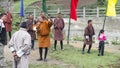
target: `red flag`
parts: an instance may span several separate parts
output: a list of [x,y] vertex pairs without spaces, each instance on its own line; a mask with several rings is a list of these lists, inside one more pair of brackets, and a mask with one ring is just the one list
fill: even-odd
[[76,7],[77,9],[78,0],[71,0],[71,5],[70,18],[76,20],[77,20]]

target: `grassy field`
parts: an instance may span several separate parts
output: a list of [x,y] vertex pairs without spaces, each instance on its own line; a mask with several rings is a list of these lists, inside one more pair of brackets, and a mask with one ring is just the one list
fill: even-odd
[[[19,12],[20,8],[20,1],[18,1],[14,3],[14,12]],[[25,8],[30,4],[36,1],[39,1],[37,0],[24,0],[24,8]]]
[[36,64],[32,65],[34,64],[30,64],[29,68],[63,68],[61,66],[55,65],[42,64],[38,64],[40,65]]
[[[82,55],[84,54],[81,54],[81,49],[75,48],[73,46],[69,45],[63,45],[65,46],[65,50],[63,51],[62,52],[59,48],[57,51],[53,51],[51,48],[49,52],[49,56],[50,56],[56,59],[61,61],[66,64],[69,64],[66,66],[58,65],[54,65],[44,64],[46,63],[42,64],[38,64],[40,65],[35,64],[31,64],[30,67],[31,68],[40,68],[38,67],[43,68],[49,68],[47,67],[52,68],[120,68],[120,65],[116,65],[117,62],[120,58],[120,54],[117,54],[105,52],[105,55],[103,56],[97,56],[98,52],[97,54],[97,50],[93,50],[92,49],[91,54],[84,53],[86,54]],[[71,67],[72,66],[74,67]]]

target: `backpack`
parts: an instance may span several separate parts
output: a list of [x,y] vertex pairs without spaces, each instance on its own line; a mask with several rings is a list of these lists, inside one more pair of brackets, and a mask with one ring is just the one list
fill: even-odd
[[45,36],[49,35],[50,31],[50,28],[48,24],[48,21],[42,21],[44,22],[40,24],[38,28],[38,35]]

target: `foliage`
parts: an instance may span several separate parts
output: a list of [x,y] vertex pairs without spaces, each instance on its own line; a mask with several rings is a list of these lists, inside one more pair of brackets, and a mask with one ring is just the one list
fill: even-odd
[[120,45],[120,41],[117,36],[114,40],[113,38],[112,44],[115,45]]
[[82,37],[78,36],[74,36],[73,35],[72,40],[77,41],[83,41],[85,39]]

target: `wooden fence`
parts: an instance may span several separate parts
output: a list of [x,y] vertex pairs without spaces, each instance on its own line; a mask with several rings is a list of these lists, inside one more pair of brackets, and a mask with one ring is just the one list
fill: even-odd
[[[89,8],[85,8],[85,7],[81,9],[77,9],[76,12],[77,10],[77,15],[78,19],[80,17],[86,18],[84,17],[104,17],[106,12],[106,9],[104,8],[100,8],[98,7],[93,9]],[[34,18],[37,18],[40,14],[40,10],[36,9],[32,9],[32,11],[30,10],[31,11],[26,10],[25,13],[26,17],[29,13],[33,13],[34,14]],[[61,10],[61,12],[64,18],[69,18],[70,10],[71,9],[63,9],[65,10]],[[49,16],[54,18],[56,16],[57,12],[57,10],[48,10],[48,12]],[[116,9],[117,17],[120,17],[120,7],[117,7]],[[15,14],[17,13],[12,13]],[[18,12],[17,14],[19,14]]]

